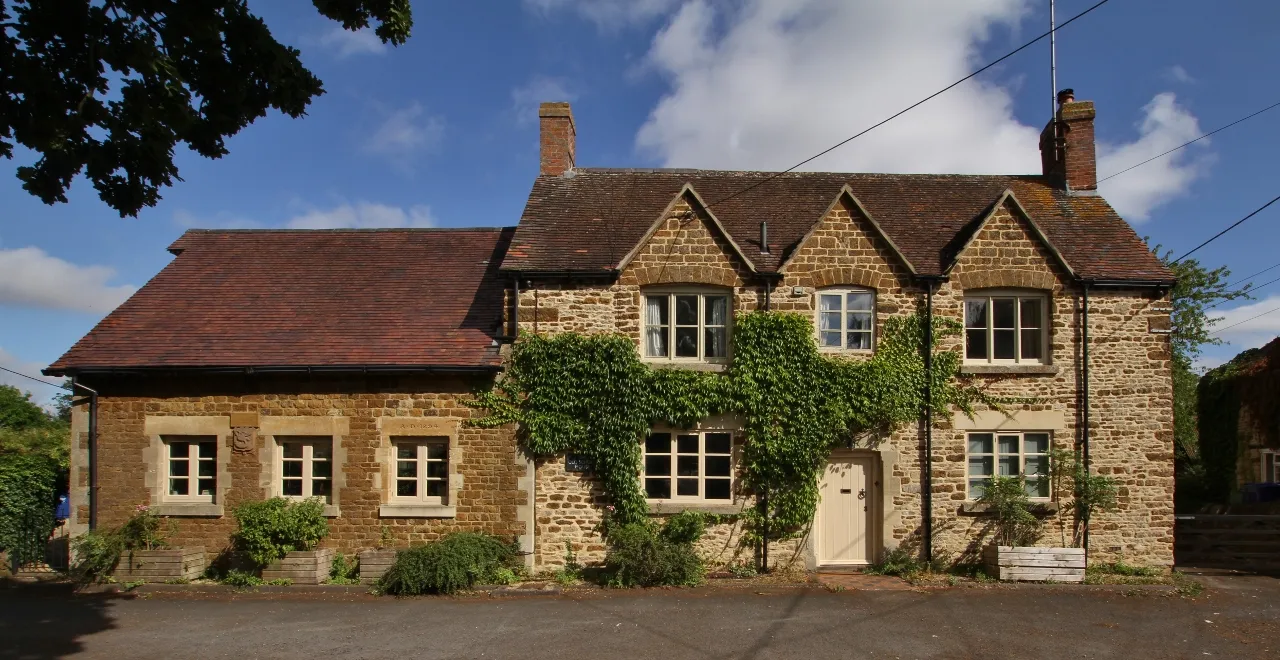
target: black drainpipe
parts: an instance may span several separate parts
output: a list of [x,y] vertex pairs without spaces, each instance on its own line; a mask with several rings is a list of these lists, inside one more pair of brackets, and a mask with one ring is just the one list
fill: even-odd
[[[1083,301],[1081,334],[1082,340],[1082,398],[1083,420],[1082,445],[1081,449],[1084,472],[1088,476],[1090,467],[1089,462],[1090,410],[1089,392],[1090,388],[1089,361],[1089,282],[1085,281],[1083,285]],[[1084,526],[1082,544],[1086,552],[1086,562],[1088,554],[1089,532],[1089,516],[1086,512]]]
[[932,534],[932,433],[933,421],[932,398],[932,361],[933,339],[932,330],[934,281],[930,278],[926,282],[927,292],[924,337],[925,397],[925,461],[923,479],[924,528],[923,533],[924,556],[927,563],[933,560]]

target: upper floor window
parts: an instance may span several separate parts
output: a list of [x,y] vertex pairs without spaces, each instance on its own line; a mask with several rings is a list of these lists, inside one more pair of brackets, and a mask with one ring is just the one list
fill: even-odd
[[967,440],[967,474],[968,498],[974,500],[979,499],[993,476],[1012,477],[1025,476],[1025,491],[1030,499],[1048,499],[1050,494],[1049,468],[1050,434],[1043,432],[968,433]]
[[319,497],[330,503],[332,497],[332,436],[314,437],[281,438],[278,442],[281,495],[287,498],[302,498]]
[[1047,353],[1048,336],[1045,310],[1046,298],[1039,294],[991,292],[977,295],[966,295],[964,302],[965,360],[972,362],[1017,363],[1044,363]]
[[875,295],[873,291],[865,289],[846,289],[825,289],[818,292],[817,322],[819,346],[826,349],[863,350],[871,350],[873,346]]
[[646,293],[643,323],[644,331],[644,357],[677,360],[701,360],[712,361],[727,358],[730,320],[730,295],[726,292],[677,291],[668,293]]
[[167,489],[165,499],[169,501],[213,503],[216,491],[217,453],[217,438],[209,437],[176,436],[164,438],[167,468]]
[[688,500],[731,501],[733,475],[732,434],[727,431],[682,431],[678,432],[654,431],[645,440],[643,450],[644,456],[643,483],[647,498],[651,500]]

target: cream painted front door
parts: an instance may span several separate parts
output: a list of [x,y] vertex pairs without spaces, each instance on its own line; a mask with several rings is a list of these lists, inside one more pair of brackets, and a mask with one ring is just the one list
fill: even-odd
[[867,564],[872,556],[873,531],[870,524],[875,500],[874,485],[876,480],[871,478],[874,461],[872,456],[833,456],[827,465],[821,486],[817,525],[817,560],[820,565]]

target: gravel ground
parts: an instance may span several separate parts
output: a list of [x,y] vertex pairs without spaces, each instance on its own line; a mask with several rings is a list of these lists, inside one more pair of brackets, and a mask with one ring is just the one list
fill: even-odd
[[0,589],[0,658],[388,658],[663,658],[1079,658],[1280,658],[1280,580],[1265,577],[1201,576],[1207,589],[1196,599],[1122,588],[1088,589],[1067,586],[975,587],[905,591],[830,591],[813,588],[762,587],[577,593],[551,597],[391,599],[348,593],[313,595],[149,594],[135,597],[70,595],[65,589],[51,586]]

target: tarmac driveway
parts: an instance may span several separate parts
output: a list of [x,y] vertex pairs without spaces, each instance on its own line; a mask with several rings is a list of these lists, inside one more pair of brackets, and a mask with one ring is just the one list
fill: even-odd
[[0,589],[0,658],[88,657],[93,658],[549,658],[557,660],[580,658],[969,658],[1280,658],[1280,580],[1260,577],[1207,577],[1205,594],[1193,599],[1160,594],[1087,591],[1074,587],[960,588],[929,591],[849,591],[834,593],[818,589],[716,589],[605,593],[596,595],[500,599],[397,599],[350,596],[334,598],[245,596],[200,598],[154,595],[144,598],[76,596],[44,589]]

